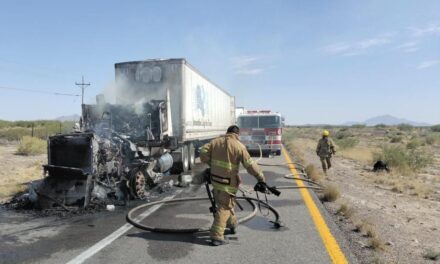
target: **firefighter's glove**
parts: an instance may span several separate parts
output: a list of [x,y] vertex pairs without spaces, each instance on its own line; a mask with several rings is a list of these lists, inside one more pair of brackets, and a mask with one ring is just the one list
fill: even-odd
[[210,170],[212,169],[208,168],[203,172],[203,174],[204,182],[208,182],[208,184],[211,184],[211,172]]
[[261,181],[257,183],[254,187],[254,191],[264,193],[268,192],[267,191],[266,184],[265,182],[261,182]]

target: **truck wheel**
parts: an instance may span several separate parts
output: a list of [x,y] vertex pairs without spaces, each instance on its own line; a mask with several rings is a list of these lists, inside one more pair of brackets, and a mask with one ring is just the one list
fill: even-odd
[[281,154],[281,150],[277,150],[276,153],[276,155],[280,156]]
[[141,169],[137,168],[133,170],[132,170],[130,174],[129,185],[130,194],[135,198],[143,199],[145,198],[145,194],[146,180],[144,172]]
[[172,171],[170,171],[174,174],[179,174],[183,172],[187,172],[188,171],[189,163],[188,150],[188,146],[186,145],[182,145],[177,153],[176,151],[175,154],[172,153],[173,157],[178,157],[173,164]]
[[195,162],[195,149],[193,144],[191,142],[188,146],[188,153],[189,169],[193,169]]

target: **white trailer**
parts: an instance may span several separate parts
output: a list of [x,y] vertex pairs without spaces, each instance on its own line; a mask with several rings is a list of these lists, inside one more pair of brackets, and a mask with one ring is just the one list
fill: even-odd
[[146,102],[163,102],[160,108],[160,139],[171,141],[171,153],[181,171],[187,171],[194,163],[194,159],[198,155],[197,150],[202,144],[225,133],[227,127],[235,123],[235,98],[204,76],[184,59],[172,59],[162,60],[157,59],[141,61],[125,62],[115,64],[115,71],[117,87],[115,97],[116,103],[121,105],[132,104],[140,107]]

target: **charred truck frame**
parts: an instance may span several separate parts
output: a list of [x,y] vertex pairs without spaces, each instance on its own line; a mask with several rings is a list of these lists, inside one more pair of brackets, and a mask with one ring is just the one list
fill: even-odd
[[45,178],[35,189],[39,205],[44,208],[58,206],[57,204],[86,206],[94,199],[113,199],[124,200],[128,198],[145,198],[147,190],[159,182],[161,178],[169,173],[185,173],[193,167],[201,145],[213,138],[224,134],[228,126],[235,122],[235,101],[233,97],[207,79],[183,59],[169,59],[128,62],[115,64],[116,89],[112,95],[113,103],[109,103],[103,95],[98,95],[96,104],[91,105],[87,104],[82,105],[82,114],[79,130],[73,133],[51,136],[48,141],[48,164],[44,166]]

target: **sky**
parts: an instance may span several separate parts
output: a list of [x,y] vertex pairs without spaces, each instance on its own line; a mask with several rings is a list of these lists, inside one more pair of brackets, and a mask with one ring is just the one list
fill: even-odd
[[13,120],[48,119],[80,113],[81,98],[77,96],[57,95],[57,93],[80,95],[80,88],[75,85],[83,77],[92,84],[85,91],[85,103],[93,103],[96,95],[112,85],[114,81],[114,63],[127,61],[160,58],[185,58],[211,80],[236,97],[236,105],[251,109],[269,109],[280,112],[285,116],[287,124],[339,124],[349,121],[362,121],[375,116],[387,114],[415,121],[440,124],[440,1],[382,1],[283,1],[271,0],[249,1],[171,0],[127,1],[16,1],[0,1],[0,119]]

